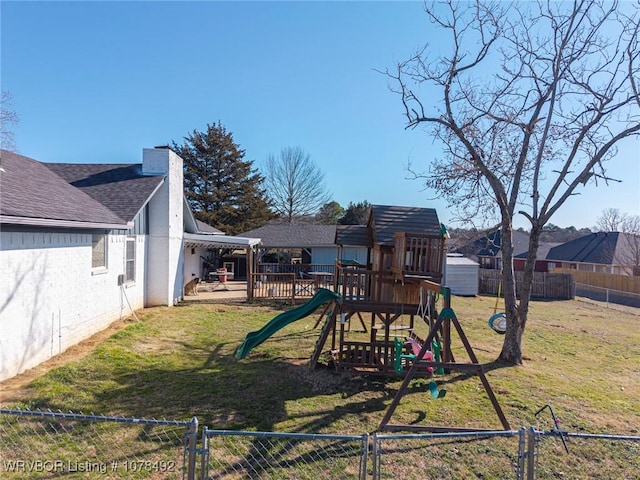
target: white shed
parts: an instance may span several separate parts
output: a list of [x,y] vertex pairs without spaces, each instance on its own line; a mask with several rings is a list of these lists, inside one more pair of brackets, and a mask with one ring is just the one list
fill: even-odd
[[472,260],[459,254],[447,254],[444,278],[444,285],[450,288],[453,294],[463,296],[474,296],[478,294],[479,286],[479,264]]

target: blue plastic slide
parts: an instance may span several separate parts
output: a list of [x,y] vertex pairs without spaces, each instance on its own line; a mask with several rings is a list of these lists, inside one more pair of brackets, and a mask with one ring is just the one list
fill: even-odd
[[242,344],[237,349],[235,355],[235,359],[245,359],[249,352],[254,348],[281,329],[293,322],[303,318],[311,314],[321,305],[329,301],[339,299],[340,295],[327,289],[319,288],[315,295],[306,303],[297,307],[279,314],[259,330],[248,333]]

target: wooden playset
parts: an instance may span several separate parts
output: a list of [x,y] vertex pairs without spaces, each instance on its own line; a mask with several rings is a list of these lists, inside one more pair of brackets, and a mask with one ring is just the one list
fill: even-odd
[[[359,372],[367,374],[404,377],[403,382],[380,425],[380,430],[441,431],[465,431],[465,428],[412,425],[391,425],[390,419],[413,378],[417,377],[430,378],[435,374],[456,371],[478,376],[503,428],[509,430],[509,425],[466,336],[451,306],[451,295],[449,289],[442,286],[446,254],[445,244],[446,232],[433,209],[407,209],[403,207],[379,207],[373,206],[365,232],[357,232],[352,225],[344,235],[338,230],[336,242],[339,246],[353,245],[353,238],[370,239],[370,269],[347,262],[337,262],[334,289],[341,297],[326,305],[317,323],[323,325],[310,362],[311,369],[315,367],[322,357],[329,358],[337,370]],[[456,340],[461,341],[468,358],[465,362],[456,361],[452,352],[452,331]],[[433,398],[442,398],[446,392],[433,381],[428,385]],[[438,311],[437,306],[440,301],[442,308]]]
[[[322,361],[332,364],[336,370],[375,375],[402,377],[403,381],[380,424],[380,431],[406,430],[413,431],[462,431],[479,429],[417,425],[394,425],[389,422],[410,384],[415,377],[431,378],[440,374],[443,378],[452,371],[478,376],[503,428],[509,431],[509,425],[452,307],[450,290],[442,285],[446,254],[445,242],[446,232],[434,209],[384,206],[372,206],[367,225],[339,227],[337,231],[336,243],[340,249],[351,247],[367,247],[367,265],[345,260],[336,263],[333,289],[319,288],[308,303],[279,315],[260,330],[249,334],[236,353],[237,359],[245,358],[251,349],[291,322],[310,314],[324,305],[315,327],[322,325],[309,365],[314,368]],[[427,387],[435,401],[446,396],[446,389],[432,378]],[[466,362],[455,361],[452,349],[452,337],[460,341],[468,358]]]

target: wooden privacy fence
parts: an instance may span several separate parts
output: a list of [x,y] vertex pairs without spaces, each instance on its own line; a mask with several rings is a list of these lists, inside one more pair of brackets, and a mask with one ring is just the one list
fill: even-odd
[[584,271],[573,269],[567,269],[557,268],[552,271],[553,274],[559,273],[572,275],[576,283],[578,283],[608,289],[640,294],[640,277],[635,277],[626,275],[612,274],[598,272]]
[[[573,299],[575,296],[575,288],[573,276],[569,273],[552,273],[534,272],[532,288],[532,298],[545,299],[562,299],[560,300]],[[503,290],[501,285],[502,277],[500,270],[484,269],[479,269],[479,294],[498,296],[498,289]],[[519,295],[522,283],[523,272],[515,272],[516,280],[516,294]]]

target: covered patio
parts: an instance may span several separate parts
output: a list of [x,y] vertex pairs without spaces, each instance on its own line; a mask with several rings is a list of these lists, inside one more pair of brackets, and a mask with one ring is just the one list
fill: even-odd
[[195,278],[199,279],[198,293],[238,292],[241,287],[246,299],[247,291],[247,281],[241,281],[251,277],[251,273],[255,271],[255,255],[257,247],[261,242],[259,238],[251,238],[231,236],[219,234],[200,234],[184,233],[185,258],[184,265],[184,280],[185,284]]

